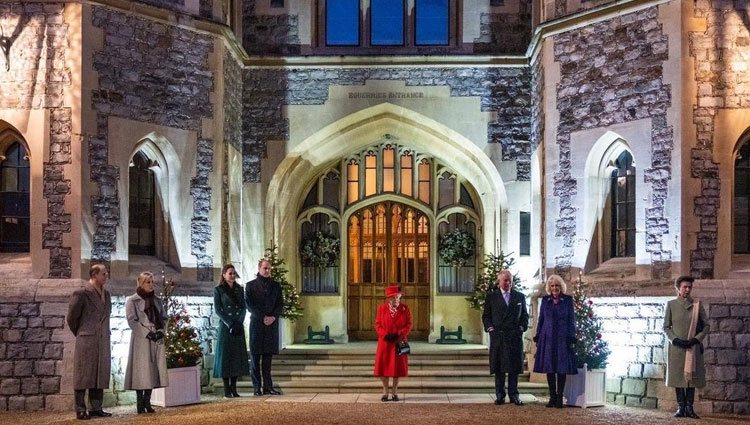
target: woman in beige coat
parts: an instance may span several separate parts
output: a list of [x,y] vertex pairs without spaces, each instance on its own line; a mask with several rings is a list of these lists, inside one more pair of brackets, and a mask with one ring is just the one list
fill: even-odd
[[705,378],[706,374],[703,357],[703,340],[709,332],[709,326],[703,304],[692,298],[691,293],[694,278],[687,276],[680,276],[675,281],[675,286],[678,294],[677,298],[668,302],[665,308],[664,331],[669,341],[667,367],[666,385],[675,388],[678,407],[674,417],[684,417],[699,418],[693,408],[695,389],[705,386]]
[[138,285],[136,293],[128,298],[125,305],[127,322],[132,331],[131,335],[130,348],[124,383],[125,390],[135,390],[137,398],[137,413],[154,412],[150,402],[152,389],[168,386],[168,382],[165,351],[165,333],[167,319],[162,302],[154,293],[154,280],[151,272],[142,272],[138,278]]

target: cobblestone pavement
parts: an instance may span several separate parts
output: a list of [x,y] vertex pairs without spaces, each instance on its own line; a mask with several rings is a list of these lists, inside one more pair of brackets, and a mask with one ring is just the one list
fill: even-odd
[[75,421],[73,412],[0,412],[0,424],[65,424],[98,423],[103,425],[136,424],[180,425],[243,424],[363,425],[376,424],[400,425],[471,424],[549,424],[560,425],[577,424],[658,425],[681,424],[719,425],[750,424],[750,418],[737,416],[706,415],[700,420],[673,418],[669,412],[612,405],[586,409],[572,408],[548,409],[540,402],[531,402],[521,407],[511,405],[495,406],[490,395],[482,394],[403,394],[400,402],[381,403],[379,394],[292,394],[276,397],[243,397],[239,399],[228,400],[204,395],[204,402],[197,405],[157,409],[157,413],[136,415],[134,406],[120,406],[109,410],[115,415],[107,419],[94,419],[90,422]]

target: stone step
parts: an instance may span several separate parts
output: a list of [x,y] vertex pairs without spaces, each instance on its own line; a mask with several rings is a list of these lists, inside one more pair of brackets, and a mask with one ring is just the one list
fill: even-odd
[[[293,380],[275,379],[275,386],[285,394],[296,393],[376,393],[382,391],[382,385],[378,378],[370,377],[370,379],[342,380],[325,380],[321,379]],[[410,376],[401,379],[399,383],[399,391],[407,393],[494,393],[494,378],[454,381],[456,380],[427,380],[417,377]],[[519,391],[524,394],[531,394],[539,396],[547,395],[547,384],[524,382],[519,382]],[[252,393],[252,384],[248,381],[241,381],[237,384],[239,393]],[[213,387],[216,394],[223,394],[223,388],[220,382]]]
[[[326,379],[347,379],[357,377],[367,377],[373,375],[373,368],[361,369],[363,370],[315,371],[293,371],[274,369],[274,377],[290,379],[304,379],[308,377],[318,377]],[[456,379],[460,380],[482,378],[489,376],[487,368],[480,370],[415,370],[409,367],[409,376],[418,377],[425,379]]]
[[[344,368],[369,367],[374,366],[374,359],[372,355],[365,358],[355,358],[344,360],[334,360],[322,359],[318,360],[308,359],[278,359],[274,358],[274,363],[275,367],[287,367],[291,369],[297,369],[309,367],[326,368],[333,370]],[[448,368],[477,367],[488,365],[488,358],[486,354],[485,356],[479,358],[465,359],[439,359],[441,360],[413,358],[410,355],[409,362],[410,367],[425,367]]]

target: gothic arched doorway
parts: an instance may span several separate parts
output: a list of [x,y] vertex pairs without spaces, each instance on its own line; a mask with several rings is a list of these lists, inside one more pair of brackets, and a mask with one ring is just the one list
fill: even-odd
[[347,227],[348,237],[347,305],[348,317],[348,334],[351,339],[360,340],[377,339],[374,324],[378,305],[384,301],[384,287],[391,285],[401,285],[403,295],[402,301],[408,305],[412,313],[413,325],[410,339],[427,339],[430,329],[430,238],[430,220],[427,215],[417,209],[395,201],[387,201],[361,208],[350,216]]

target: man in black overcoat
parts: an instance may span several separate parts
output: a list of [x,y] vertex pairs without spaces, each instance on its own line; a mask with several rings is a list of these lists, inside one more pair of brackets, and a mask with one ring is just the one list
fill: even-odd
[[519,406],[523,405],[519,397],[518,384],[518,376],[523,370],[523,333],[527,330],[529,321],[524,294],[512,289],[512,274],[507,270],[501,270],[497,276],[498,289],[487,293],[482,318],[485,330],[490,334],[490,373],[495,375],[496,404],[500,405],[505,403],[505,375],[508,374],[508,389],[507,393],[511,402]]
[[282,312],[283,302],[281,284],[271,279],[272,266],[266,258],[258,263],[259,272],[257,278],[245,284],[245,296],[247,307],[251,314],[249,331],[251,358],[251,372],[255,395],[270,394],[279,396],[280,392],[273,388],[271,373],[272,356],[279,353],[279,324],[278,320]]

